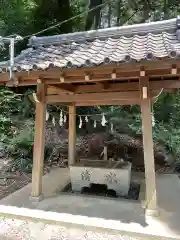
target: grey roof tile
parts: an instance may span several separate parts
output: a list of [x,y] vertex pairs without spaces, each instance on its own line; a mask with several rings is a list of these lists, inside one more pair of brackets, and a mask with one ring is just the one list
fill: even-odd
[[[145,59],[150,60],[157,58],[165,58],[169,57],[174,58],[180,56],[180,38],[177,32],[176,19],[152,23],[148,23],[116,28],[105,29],[80,33],[65,34],[57,36],[32,38],[30,40],[32,47],[25,50],[18,56],[15,59],[15,65],[14,63],[15,70],[25,70],[25,71],[41,69],[46,69],[51,66],[63,68],[90,66],[103,64],[127,62],[132,61],[140,61]],[[9,62],[3,63],[0,64],[1,68],[8,67]]]

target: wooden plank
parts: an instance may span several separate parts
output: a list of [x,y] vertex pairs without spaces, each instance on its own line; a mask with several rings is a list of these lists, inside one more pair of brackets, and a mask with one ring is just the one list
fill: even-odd
[[[74,89],[74,93],[89,93],[102,92],[125,91],[135,91],[139,90],[139,83],[133,82],[129,82],[131,83],[114,83],[108,84],[108,85],[107,89],[106,87],[104,89],[104,85],[106,86],[106,84],[103,85],[100,83],[99,85],[99,83],[91,85],[77,85]],[[160,88],[167,89],[173,89],[180,88],[180,80],[163,80],[161,81],[154,81],[150,82],[150,88],[151,90],[162,89]],[[47,90],[49,95],[56,94],[58,94],[58,91],[55,87],[60,85],[53,85],[53,87],[50,86],[52,85],[49,85]],[[66,88],[67,83],[64,88]]]
[[75,105],[71,105],[73,106],[69,106],[69,127],[68,132],[69,136],[68,147],[68,162],[69,166],[74,164],[75,163],[76,153],[76,109]]
[[[126,65],[121,64],[120,66],[114,65],[107,65],[99,67],[92,68],[88,68],[88,71],[86,68],[74,69],[64,69],[63,72],[65,76],[65,82],[71,83],[72,82],[85,82],[84,75],[87,71],[91,74],[91,78],[90,81],[105,81],[110,80],[115,81],[111,79],[111,73],[116,70],[117,75],[117,79],[132,78],[136,77],[135,78],[139,77],[139,72],[142,66],[143,66],[148,76],[171,76],[172,62],[167,62],[167,64],[164,60],[162,65],[162,61],[158,61],[156,65],[153,61],[153,63],[148,64],[145,62],[137,65],[135,64],[131,65],[125,64]],[[21,77],[24,81],[28,80],[32,80],[36,81],[39,78],[45,78],[47,82],[47,84],[58,84],[60,81],[60,75],[62,74],[62,70],[58,68],[53,68],[46,71],[15,72],[15,77],[17,78]],[[9,75],[7,74],[2,76],[4,77],[3,81],[8,82],[9,80]]]
[[[140,98],[139,91],[132,91],[128,92],[111,92],[91,93],[80,94],[66,95],[47,95],[46,98],[46,102],[49,103],[78,103],[93,102],[95,105],[96,103],[97,102],[101,102],[105,101],[110,103],[111,102],[119,100],[123,100],[127,101],[129,100],[134,101],[138,101]],[[161,89],[157,90],[152,90],[151,93],[151,98],[152,98],[158,95]]]
[[98,92],[102,91],[105,92],[122,91],[135,91],[139,90],[139,86],[138,82],[136,83],[122,83],[108,84],[108,88],[100,87],[102,86],[97,84],[95,85],[86,85],[76,86],[75,93],[83,93],[94,92]]
[[180,88],[180,80],[164,80],[160,81],[154,81],[150,82],[150,89],[156,89],[160,88],[169,89],[175,89]]
[[[89,81],[88,82],[98,82],[109,81],[110,81],[112,82],[117,81],[111,78],[111,72],[107,73],[109,74],[100,73],[98,74],[91,74],[91,77]],[[134,70],[127,72],[121,72],[116,74],[117,76],[117,80],[123,80],[133,79],[138,79],[140,74],[140,71],[132,71]],[[147,75],[150,76],[171,76],[171,73],[170,69],[163,69],[165,70],[160,70],[156,71],[152,70],[147,71]],[[84,78],[84,75],[78,76],[80,77],[73,76],[69,76],[67,75],[64,82],[67,83],[83,83],[87,82]],[[51,84],[52,81],[53,83],[54,84],[59,83],[59,74],[58,77],[55,73],[48,76],[48,74],[44,75],[43,76],[47,84]]]
[[51,85],[49,85],[49,87],[55,90],[56,90],[57,93],[60,94],[60,95],[66,93],[64,94],[70,93],[68,94],[72,94],[75,93],[71,90],[64,87],[63,89],[63,86],[59,85],[58,86],[56,85],[57,86]]
[[[18,87],[21,86],[36,86],[37,84],[37,80],[21,80],[20,82],[19,80]],[[7,83],[6,81],[6,86],[9,87],[15,87],[14,83],[8,81]]]
[[[104,86],[102,90],[102,88],[101,82],[100,84],[88,85],[76,85],[74,89],[67,85],[70,85],[68,84],[60,84],[58,80],[58,84],[54,85],[51,88],[51,85],[48,85],[47,93],[49,94],[49,95],[61,93],[56,88],[61,87],[59,88],[64,88],[68,90],[68,92],[74,91],[76,93],[83,93],[98,92],[102,91],[104,92],[123,91],[134,91],[139,89],[139,84],[135,82],[123,83],[113,83],[109,84],[108,82],[108,87],[106,88],[106,82],[104,83],[103,81]],[[158,81],[160,80],[156,81],[152,81],[150,82],[150,86],[151,90],[154,90],[158,88],[171,89],[175,89],[180,88],[180,80],[164,80]],[[19,81],[18,87],[19,86],[30,86],[37,85],[37,81],[31,80],[27,80],[23,81]],[[5,86],[11,87],[15,87],[11,82],[7,82]],[[54,81],[52,79],[51,83],[52,85]],[[47,80],[43,81],[47,84]],[[67,90],[63,92],[67,93]],[[3,85],[5,84],[4,82]],[[72,89],[74,90],[69,90]]]
[[[77,86],[75,90],[75,93],[79,93],[94,92],[99,92],[102,90],[105,92],[121,91],[135,91],[139,90],[139,83],[137,82],[132,82],[128,83],[115,83],[109,84],[107,89],[103,89],[98,85],[85,85]],[[173,89],[180,88],[180,80],[164,80],[160,81],[154,81],[150,82],[150,89],[153,90],[164,88],[165,89]]]
[[90,101],[101,101],[104,99],[106,99],[106,101],[121,100],[135,99],[139,98],[139,93],[138,91],[133,91],[135,92],[117,92],[109,93],[111,92],[99,93],[94,93],[78,94],[62,96],[54,95],[46,96],[46,101],[47,103],[60,102],[67,102]]
[[106,146],[104,146],[103,153],[103,159],[104,161],[108,161],[108,147]]
[[91,101],[101,101],[104,99],[106,99],[106,101],[121,100],[127,100],[131,98],[132,99],[138,99],[139,97],[139,93],[138,91],[134,91],[135,92],[116,92],[110,93],[112,92],[98,93],[91,93],[83,94],[65,95],[62,96],[58,95],[52,95],[46,96],[46,101],[47,103],[60,102],[68,102]]
[[132,100],[128,99],[130,100],[124,100],[108,101],[95,101],[83,102],[85,101],[77,102],[74,104],[77,106],[101,106],[120,105],[118,106],[123,105],[140,105],[140,99]]
[[40,102],[36,102],[36,108],[35,127],[34,145],[33,156],[33,161],[32,180],[32,189],[31,196],[36,198],[40,198],[42,194],[42,179],[43,173],[44,153],[44,148],[45,142],[44,144],[45,134],[45,121],[46,107],[46,103],[44,102],[44,98],[46,91],[45,85],[46,84],[42,83],[37,85],[37,95],[40,96]]
[[[145,172],[146,190],[146,207],[147,213],[152,213],[150,214],[156,213],[157,209],[157,199],[156,192],[155,171],[154,157],[153,146],[152,126],[151,111],[150,89],[148,77],[141,77],[140,80],[141,105],[142,126],[143,134],[144,157]],[[144,94],[143,96],[143,89],[144,87],[146,91],[147,89],[147,97],[146,99]]]

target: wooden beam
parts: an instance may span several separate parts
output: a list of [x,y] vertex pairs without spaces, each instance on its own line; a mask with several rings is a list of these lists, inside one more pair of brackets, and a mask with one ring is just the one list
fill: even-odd
[[45,127],[45,123],[46,105],[44,95],[45,97],[46,92],[46,88],[44,83],[42,83],[37,85],[37,95],[39,96],[40,102],[36,102],[36,106],[35,127],[34,143],[33,160],[32,181],[32,188],[31,197],[36,200],[41,200],[42,196],[42,181],[43,171],[44,155],[44,151]]
[[[74,92],[75,93],[89,93],[102,92],[125,91],[138,91],[139,89],[139,83],[133,82],[131,83],[120,83],[108,84],[108,88],[103,88],[105,87],[100,84],[88,85],[80,85],[75,87]],[[150,88],[151,90],[162,89],[160,88],[167,89],[175,89],[180,88],[180,80],[163,80],[161,81],[151,81],[150,84]],[[56,87],[51,88],[53,87],[48,86],[48,90],[47,90],[49,95],[54,94],[58,94],[58,89],[57,91]]]
[[154,81],[150,82],[150,89],[164,88],[165,89],[175,89],[180,88],[180,80],[163,80],[161,81]]
[[76,102],[75,105],[78,106],[106,106],[115,105],[113,106],[118,105],[116,106],[125,105],[140,105],[140,99],[134,100],[128,99],[130,100],[124,100],[108,101],[100,101],[96,102],[98,101],[82,102],[84,101],[80,102]]
[[[121,83],[109,84],[108,88],[106,90],[104,87],[103,91],[113,92],[114,91],[138,91],[139,89],[139,83],[133,82],[131,83]],[[173,89],[180,88],[180,80],[164,80],[160,81],[154,81],[150,82],[150,89],[153,90],[164,88],[165,89]],[[84,85],[76,86],[75,93],[82,93],[95,92],[99,92],[103,89],[102,88],[101,86],[97,84],[98,85]]]
[[[97,87],[101,89],[102,91],[107,90],[108,90],[110,84],[107,83],[109,82],[96,82]],[[90,85],[89,88],[90,90],[92,87],[92,85]]]
[[[133,63],[134,64],[122,64],[118,66],[116,65],[109,65],[90,68],[86,69],[87,68],[69,69],[64,69],[63,72],[65,76],[64,81],[68,83],[75,82],[85,82],[84,75],[86,71],[90,72],[91,76],[90,82],[101,81],[113,81],[115,80],[110,78],[113,71],[116,71],[116,80],[122,79],[135,78],[139,77],[139,72],[142,66],[143,66],[148,76],[171,76],[172,65],[172,61],[148,61],[150,62],[145,61],[137,64]],[[24,81],[29,80],[33,80],[37,81],[38,78],[44,78],[47,84],[58,84],[60,81],[60,77],[62,74],[62,70],[58,68],[53,68],[46,71],[32,71],[28,72],[24,71],[20,72],[14,72],[15,78],[21,77]],[[9,73],[4,74],[0,74],[0,75],[3,82],[9,82]],[[177,69],[179,71],[179,67],[177,63]],[[179,74],[177,71],[177,75]]]
[[[134,101],[138,101],[140,98],[139,91],[132,91],[128,92],[111,92],[91,93],[82,94],[66,95],[50,95],[46,96],[46,102],[49,103],[78,103],[93,102],[96,106],[96,102],[101,102],[105,101],[110,103],[114,101],[121,100],[130,101],[128,100]],[[152,98],[158,95],[158,94],[160,90],[152,90],[151,92],[151,96]]]
[[[126,100],[122,100],[110,101],[112,102],[108,101],[100,101],[98,102],[96,101],[82,102],[83,101],[79,102],[73,103],[76,107],[79,106],[103,106],[120,105],[118,106],[123,105],[140,105],[140,98],[136,100],[130,100],[132,99]],[[68,102],[67,103],[63,102],[64,103],[58,103],[58,105],[63,106],[72,106],[72,103]],[[156,101],[154,100],[156,99],[152,99],[152,102]],[[51,103],[53,105],[57,103]]]
[[[152,125],[151,110],[150,89],[148,77],[140,77],[140,84],[141,102],[142,124],[143,136],[144,156],[145,173],[146,189],[146,208],[147,214],[156,214],[157,212],[157,200],[156,191],[155,170],[154,157],[153,146]],[[143,95],[143,89],[146,88],[147,92],[147,96]]]
[[[90,82],[88,83],[97,82],[109,81],[113,82],[117,80],[122,80],[134,79],[138,79],[139,77],[139,71],[134,71],[132,70],[128,72],[123,72],[117,73],[117,78],[116,80],[112,79],[111,78],[111,73],[106,74],[102,72],[103,73],[95,74],[91,74],[91,77],[88,82]],[[164,69],[166,70],[152,71],[147,71],[147,75],[150,76],[158,77],[165,76],[170,76],[172,75],[170,69]],[[77,76],[69,76],[67,75],[65,79],[64,83],[83,83],[87,82],[84,78],[84,75],[76,77]],[[56,74],[50,74],[52,75],[45,74],[47,75],[43,75],[43,77],[46,81],[47,84],[51,84],[52,80],[55,84],[59,83],[59,79],[57,75],[56,77]]]
[[75,163],[76,155],[76,108],[73,104],[72,106],[69,106],[69,128],[68,133],[69,133],[68,150],[68,162],[69,166],[74,164]]
[[46,101],[47,103],[60,102],[68,102],[91,101],[101,101],[105,99],[107,100],[105,101],[122,100],[135,99],[137,100],[139,97],[139,92],[137,91],[133,91],[135,92],[115,92],[111,93],[107,92],[103,93],[96,93],[78,94],[62,96],[54,95],[46,96]]
[[139,86],[138,82],[136,83],[114,83],[108,84],[108,87],[106,88],[102,87],[102,82],[101,84],[91,85],[82,85],[76,86],[75,93],[80,93],[101,92],[101,91],[105,92],[122,91],[137,91],[139,90]]
[[[37,81],[33,80],[23,80],[19,81],[19,82],[18,86],[36,86],[37,85]],[[10,83],[9,81],[4,84],[8,87],[15,87],[15,86],[11,81]]]
[[59,94],[61,95],[62,94],[68,94],[66,93],[71,94],[75,93],[71,90],[69,89],[64,88],[66,87],[62,88],[64,87],[60,85],[50,85],[48,86]]
[[[51,85],[48,85],[47,91],[48,95],[56,94],[60,93],[61,89],[59,92],[57,89],[57,87],[68,89],[68,92],[81,93],[99,92],[101,91],[105,92],[122,91],[135,91],[139,89],[139,84],[135,82],[125,83],[115,83],[107,84],[107,88],[105,83],[107,82],[103,83],[105,86],[103,90],[101,85],[102,84],[86,85],[78,85],[72,88],[71,84],[68,88],[68,84],[60,84],[60,82],[58,82],[58,84],[52,86],[53,81],[52,79]],[[151,90],[160,89],[160,88],[169,89],[175,89],[180,88],[180,80],[164,80],[158,81],[160,80],[156,81],[152,81],[150,82],[150,86]],[[37,85],[37,81],[32,80],[28,80],[22,81],[20,79],[18,86],[30,86]],[[8,82],[7,84],[6,82],[6,86],[11,87],[16,87],[10,82]],[[46,80],[44,82],[47,84]]]
[[108,161],[108,147],[106,146],[104,146],[103,153],[103,159],[104,161]]

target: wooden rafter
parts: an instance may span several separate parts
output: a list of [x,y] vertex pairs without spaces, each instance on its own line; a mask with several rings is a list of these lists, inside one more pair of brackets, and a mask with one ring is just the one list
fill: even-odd
[[[140,70],[142,66],[148,76],[171,76],[175,74],[172,74],[172,66],[176,63],[176,75],[180,74],[179,73],[180,63],[174,60],[175,61],[155,61],[147,63],[147,62],[135,64],[121,64],[120,66],[114,65],[110,65],[88,68],[89,69],[84,68],[78,69],[63,69],[64,76],[64,82],[61,83],[85,82],[84,74],[88,71],[91,77],[89,81],[91,82],[106,81],[122,80],[132,78],[138,78],[140,75]],[[62,74],[62,70],[58,68],[53,68],[46,71],[32,71],[28,72],[24,71],[20,72],[15,72],[15,78],[17,79],[21,78],[20,85],[26,85],[27,81],[32,81],[31,86],[34,85],[33,81],[37,81],[38,78],[43,78],[46,84],[60,84],[60,77]],[[1,73],[0,84],[8,83],[9,79],[9,73]],[[112,79],[111,75],[114,70],[116,73],[116,79]]]

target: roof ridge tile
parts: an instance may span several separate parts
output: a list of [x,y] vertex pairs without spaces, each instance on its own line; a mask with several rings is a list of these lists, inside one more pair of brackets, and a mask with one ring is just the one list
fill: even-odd
[[173,19],[161,21],[152,22],[146,23],[136,24],[124,26],[108,28],[96,30],[92,30],[84,32],[77,32],[65,34],[50,36],[42,37],[38,37],[34,36],[29,39],[29,45],[33,46],[38,45],[48,45],[62,43],[69,43],[73,41],[76,42],[88,40],[92,40],[98,38],[118,37],[119,36],[132,36],[137,34],[138,35],[150,33],[160,33],[163,31],[168,31],[172,32],[176,31],[178,23],[178,18],[173,18]]

